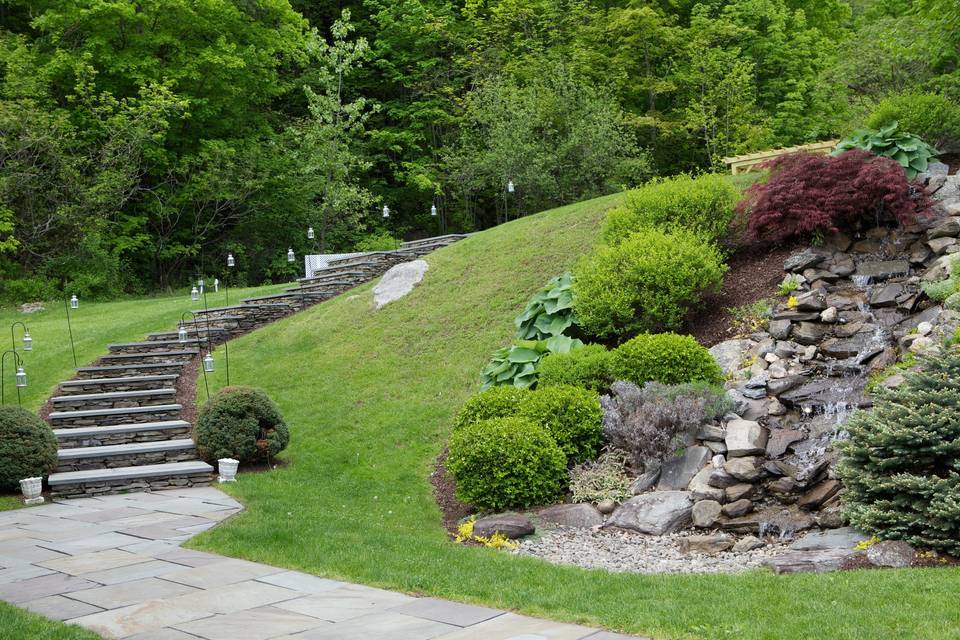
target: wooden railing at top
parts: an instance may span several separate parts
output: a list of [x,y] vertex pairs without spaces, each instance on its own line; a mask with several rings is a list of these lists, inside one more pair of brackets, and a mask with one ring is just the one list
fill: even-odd
[[831,140],[766,151],[731,157],[723,158],[723,162],[729,167],[733,175],[752,170],[758,165],[769,160],[787,154],[801,152],[825,155],[831,153],[837,144],[838,140]]

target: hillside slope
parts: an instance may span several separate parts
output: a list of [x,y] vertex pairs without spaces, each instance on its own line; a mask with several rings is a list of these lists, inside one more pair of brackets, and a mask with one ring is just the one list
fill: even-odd
[[832,629],[832,638],[909,637],[957,637],[949,615],[948,594],[960,587],[959,571],[848,573],[827,578],[813,575],[779,577],[766,573],[719,576],[645,576],[580,570],[478,548],[459,547],[448,541],[428,481],[434,459],[444,446],[453,414],[478,385],[478,372],[493,350],[509,341],[513,332],[512,320],[535,289],[566,268],[595,241],[603,211],[618,202],[616,195],[539,214],[491,229],[426,257],[431,266],[422,284],[407,297],[374,313],[369,284],[230,343],[232,382],[262,386],[279,403],[291,427],[292,441],[280,467],[268,473],[247,474],[228,489],[248,506],[245,512],[194,540],[192,546],[336,578],[519,610],[528,613],[652,634],[659,638],[804,638],[811,627]]

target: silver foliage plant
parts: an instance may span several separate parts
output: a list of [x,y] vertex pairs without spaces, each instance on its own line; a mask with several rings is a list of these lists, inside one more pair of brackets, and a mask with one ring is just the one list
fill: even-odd
[[645,469],[649,465],[659,463],[673,455],[682,444],[684,434],[722,415],[729,409],[729,401],[722,391],[706,385],[665,385],[652,381],[641,387],[629,382],[617,381],[611,387],[611,394],[600,398],[604,413],[602,424],[603,435],[612,446],[628,453],[636,469]]

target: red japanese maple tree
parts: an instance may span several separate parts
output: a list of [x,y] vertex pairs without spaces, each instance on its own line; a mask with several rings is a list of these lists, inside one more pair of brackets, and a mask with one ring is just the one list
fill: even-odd
[[765,164],[770,171],[769,180],[751,186],[738,206],[738,214],[747,217],[747,238],[753,241],[778,241],[807,232],[838,231],[852,226],[859,221],[870,221],[878,224],[892,216],[902,224],[911,224],[930,204],[923,189],[910,186],[902,166],[888,158],[875,156],[865,150],[853,149],[835,157],[800,153],[781,156]]

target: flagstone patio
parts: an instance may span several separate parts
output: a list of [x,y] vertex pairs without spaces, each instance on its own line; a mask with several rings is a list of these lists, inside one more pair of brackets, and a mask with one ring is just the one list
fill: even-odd
[[509,612],[430,598],[420,598],[179,547],[184,541],[243,509],[236,501],[213,487],[185,489],[84,498],[0,513],[0,598],[45,616],[83,626],[104,637],[143,640],[434,640],[617,640],[625,636],[579,626],[532,618]]

